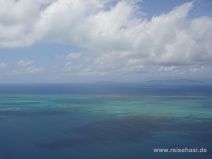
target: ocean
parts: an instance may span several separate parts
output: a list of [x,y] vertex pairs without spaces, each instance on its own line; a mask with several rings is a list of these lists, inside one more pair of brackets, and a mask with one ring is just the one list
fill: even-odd
[[[0,159],[171,159],[212,159],[212,86],[199,84],[191,85],[166,85],[122,84],[112,84],[10,84],[0,85]],[[181,152],[195,149],[199,152]],[[162,151],[168,150],[170,152],[157,152]]]

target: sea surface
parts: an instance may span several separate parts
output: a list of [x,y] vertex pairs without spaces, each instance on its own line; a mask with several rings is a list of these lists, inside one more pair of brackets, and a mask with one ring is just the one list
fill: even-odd
[[[13,85],[10,84],[6,85],[0,85],[0,159],[186,159],[212,159],[212,85],[174,85],[155,86],[132,84],[126,85],[108,84],[104,85],[98,84],[93,85],[85,84],[70,85],[66,84],[21,84]],[[159,149],[186,148],[203,148],[207,149],[207,153],[184,153],[174,152],[160,153],[154,152],[154,149]]]

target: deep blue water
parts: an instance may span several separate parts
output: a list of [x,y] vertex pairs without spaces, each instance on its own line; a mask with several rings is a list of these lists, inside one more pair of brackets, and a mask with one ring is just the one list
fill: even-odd
[[[130,85],[101,85],[97,84],[93,85],[86,84],[82,85],[52,84],[46,85],[42,84],[24,85],[0,85],[0,159],[171,159],[187,158],[190,159],[212,159],[212,87],[209,85],[164,85],[157,86],[132,84]],[[186,147],[190,148],[203,147],[207,149],[207,153],[154,153],[153,148],[177,148],[182,148]]]

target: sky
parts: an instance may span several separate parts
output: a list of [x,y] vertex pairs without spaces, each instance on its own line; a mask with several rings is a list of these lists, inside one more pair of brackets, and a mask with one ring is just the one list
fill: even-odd
[[126,0],[38,0],[0,0],[0,83],[60,83],[83,82],[111,81],[122,82],[136,82],[159,79],[187,79],[208,80],[212,79],[212,0],[206,0]]

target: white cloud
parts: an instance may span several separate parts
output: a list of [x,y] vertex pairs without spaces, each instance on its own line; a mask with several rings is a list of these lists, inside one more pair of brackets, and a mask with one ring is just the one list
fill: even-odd
[[195,66],[189,69],[190,72],[198,73],[201,72],[206,72],[207,73],[211,71],[212,70],[208,67],[203,65],[199,66]]
[[140,64],[140,61],[135,59],[131,59],[128,52],[111,52],[106,54],[88,53],[71,53],[66,56],[65,61],[66,59],[66,64],[64,70],[65,72],[69,74],[82,75],[111,75],[109,74],[123,75],[127,74],[134,73],[142,72],[144,66]]
[[0,0],[0,47],[11,47],[26,46],[31,44],[38,40],[35,31],[34,32],[34,27],[39,19],[40,18],[40,14],[45,7],[47,5],[54,0],[44,0],[46,1],[38,0]]
[[0,62],[0,71],[5,71],[7,69],[8,65],[6,63],[2,62]]
[[32,60],[19,60],[17,64],[18,66],[22,66],[25,67],[33,65],[34,61]]
[[16,74],[35,74],[40,73],[44,71],[44,68],[37,66],[35,64],[33,60],[19,60],[17,63],[16,67],[12,70],[13,74],[15,73]]
[[178,70],[176,66],[161,66],[160,68],[159,66],[159,71],[164,72],[178,72]]
[[[187,17],[194,4],[192,2],[186,3],[173,9],[169,12],[147,19],[141,15],[137,5],[137,0],[130,1],[128,0],[119,0],[115,4],[113,0],[49,0],[45,1],[25,0],[0,0],[0,47],[13,47],[30,45],[38,41],[52,41],[69,43],[87,51],[83,53],[72,53],[67,56],[65,71],[70,73],[91,74],[95,74],[104,75],[110,73],[117,74],[125,74],[131,72],[138,73],[150,69],[154,66],[158,67],[160,71],[172,71],[180,65],[188,65],[189,67],[195,64],[199,66],[209,64],[212,60],[212,18],[208,17],[200,17],[191,19]],[[34,64],[28,64],[29,69]],[[13,10],[13,12],[8,12],[8,10]]]
[[26,75],[30,75],[28,74],[32,75],[44,72],[45,69],[43,67],[37,66],[33,60],[30,60],[22,59],[18,61],[17,60],[16,64],[10,64],[10,65],[4,62],[0,62],[0,73],[4,73],[4,75],[21,75],[25,74]]

